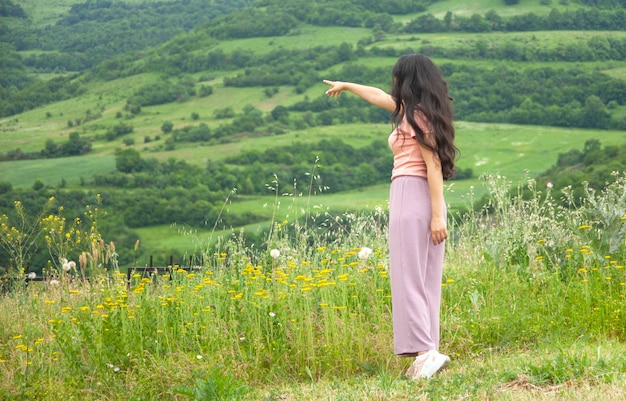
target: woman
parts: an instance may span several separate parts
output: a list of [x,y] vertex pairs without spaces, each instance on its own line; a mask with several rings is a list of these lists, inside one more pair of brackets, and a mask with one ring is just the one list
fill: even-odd
[[453,176],[458,149],[454,145],[455,132],[452,122],[453,112],[447,85],[435,64],[426,56],[414,54],[400,57],[392,70],[391,94],[374,87],[339,81],[323,81],[331,87],[325,92],[328,96],[337,97],[344,91],[349,91],[374,105],[392,112],[393,129],[388,140],[394,156],[389,208],[389,246],[394,338],[394,351],[397,355],[415,357],[406,374],[413,379],[430,377],[450,364],[450,358],[438,352],[442,271],[444,254],[444,242],[448,236],[443,188],[443,181]]

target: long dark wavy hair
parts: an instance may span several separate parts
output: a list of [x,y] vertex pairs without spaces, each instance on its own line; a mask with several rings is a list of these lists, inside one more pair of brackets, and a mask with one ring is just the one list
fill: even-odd
[[[455,175],[455,160],[459,150],[454,144],[455,130],[452,122],[453,118],[452,99],[449,95],[447,85],[438,67],[426,56],[419,54],[409,54],[399,58],[392,70],[391,96],[395,99],[396,106],[392,116],[393,123],[396,128],[404,115],[416,134],[416,138],[419,143],[437,154],[441,165],[443,178],[447,180]],[[427,141],[424,133],[417,124],[415,117],[415,112],[422,112],[433,129],[434,143]]]

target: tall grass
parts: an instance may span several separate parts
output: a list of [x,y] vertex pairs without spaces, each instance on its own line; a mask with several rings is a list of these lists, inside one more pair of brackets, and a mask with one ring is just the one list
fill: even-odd
[[[6,399],[140,399],[282,399],[275,390],[297,382],[302,385],[378,377],[375,399],[392,399],[394,393],[415,394],[409,382],[397,380],[409,361],[393,356],[390,293],[386,236],[386,211],[380,208],[369,214],[331,215],[319,205],[305,209],[309,199],[276,197],[276,202],[291,203],[295,217],[290,221],[277,221],[262,247],[247,244],[238,233],[205,250],[205,264],[195,267],[173,266],[172,274],[134,274],[128,283],[125,274],[113,268],[109,274],[93,274],[88,282],[78,272],[58,275],[52,280],[12,291],[0,299],[0,397]],[[566,190],[560,203],[551,189],[540,189],[530,180],[511,192],[512,184],[503,177],[485,177],[491,200],[485,208],[451,216],[452,239],[447,245],[447,262],[443,280],[442,351],[454,356],[455,364],[468,366],[443,379],[447,385],[418,387],[424,396],[452,398],[492,394],[507,385],[525,383],[529,386],[610,385],[623,382],[626,366],[617,356],[572,351],[577,342],[610,346],[626,339],[626,274],[623,269],[626,259],[626,175],[616,173],[614,182],[599,190],[587,189],[585,200],[573,200]],[[472,361],[488,353],[513,356],[547,348],[552,357],[518,361],[499,372],[471,371]],[[354,394],[341,399],[363,399]]]

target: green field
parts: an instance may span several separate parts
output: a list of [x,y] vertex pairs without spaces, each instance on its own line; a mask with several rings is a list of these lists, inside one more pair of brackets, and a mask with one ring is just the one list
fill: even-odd
[[[482,174],[503,174],[514,180],[521,178],[527,169],[532,177],[544,171],[555,163],[559,154],[574,149],[582,150],[585,140],[598,139],[605,145],[618,145],[624,142],[623,132],[520,125],[476,123],[456,121],[457,144],[461,152],[458,165],[463,168],[472,168],[477,179]],[[143,157],[164,160],[172,157],[183,159],[190,163],[202,165],[208,160],[220,160],[242,151],[303,143],[317,142],[322,139],[338,138],[357,146],[365,146],[375,139],[386,138],[390,128],[387,124],[346,124],[333,126],[317,127],[304,131],[292,131],[282,135],[250,138],[242,138],[232,143],[210,146],[184,146],[172,151],[143,151]],[[4,178],[17,187],[30,185],[39,178],[47,184],[55,184],[65,177],[70,185],[77,176],[76,171],[87,178],[91,172],[103,173],[115,169],[113,157],[110,153],[118,143],[96,147],[94,154],[75,158],[11,162],[1,163],[2,169],[9,173]],[[476,180],[454,182],[454,187],[478,186]],[[136,149],[142,150],[141,138],[145,132],[133,134],[137,139]],[[60,170],[51,173],[51,168]],[[325,161],[319,160],[322,167]]]
[[321,30],[317,26],[305,26],[300,28],[297,35],[266,38],[255,38],[231,40],[221,41],[215,48],[230,52],[236,50],[244,50],[254,52],[260,54],[268,53],[280,49],[309,49],[322,46],[327,46],[338,45],[342,43],[357,43],[359,40],[371,37],[371,30],[366,28],[328,27]]
[[562,12],[566,10],[574,10],[581,7],[573,1],[570,1],[568,5],[562,5],[557,0],[551,1],[549,5],[542,5],[539,1],[533,0],[520,0],[518,4],[508,6],[504,4],[502,0],[476,0],[471,2],[467,2],[451,0],[445,0],[443,1],[438,1],[428,7],[428,12],[439,18],[441,18],[449,11],[456,15],[468,17],[474,14],[478,14],[483,15],[491,10],[495,10],[500,15],[504,17],[526,14],[531,12],[537,15],[547,15],[552,9],[556,9]]
[[[555,164],[559,154],[574,149],[582,150],[586,140],[599,139],[605,145],[619,145],[624,143],[624,133],[617,131],[598,131],[549,127],[457,122],[457,144],[461,150],[460,167],[473,169],[475,178],[469,180],[449,181],[446,185],[446,199],[451,214],[469,205],[470,193],[476,200],[488,192],[480,176],[488,174],[505,176],[515,185],[526,185],[525,177],[532,178]],[[294,218],[300,209],[308,205],[319,206],[311,213],[331,210],[331,215],[356,208],[371,210],[378,206],[387,209],[388,185],[384,184],[337,194],[319,194],[308,197],[306,188],[302,189],[304,193],[302,198],[281,197],[275,222]],[[191,242],[189,236],[179,234],[180,227],[172,226],[147,227],[137,230],[147,248],[165,248],[167,244],[176,244],[176,249],[192,252],[198,240],[206,242],[207,238],[227,234],[231,230],[212,230],[214,222],[208,222],[206,230],[198,230]],[[264,197],[232,197],[232,202],[225,208],[224,213],[252,212],[265,214],[270,222],[276,196],[269,194]],[[385,125],[350,125],[327,128],[361,132],[371,130],[371,136],[388,132]],[[243,227],[247,231],[253,232],[267,227],[267,223]],[[199,160],[193,155],[203,150],[191,150],[186,154],[187,160]],[[213,155],[222,155],[229,152],[227,147],[218,147]],[[280,136],[281,144],[287,144],[288,135]],[[258,139],[254,141],[260,141],[258,146],[262,148],[266,144]],[[546,184],[538,183],[540,189]],[[323,177],[323,167],[319,172]]]
[[14,187],[28,187],[38,180],[47,185],[58,186],[64,179],[66,185],[70,187],[77,187],[81,184],[81,179],[87,179],[96,174],[103,174],[107,172],[115,170],[115,158],[111,155],[104,156],[82,157],[74,157],[50,159],[41,159],[33,161],[10,161],[1,163],[2,178],[4,182],[18,183]]

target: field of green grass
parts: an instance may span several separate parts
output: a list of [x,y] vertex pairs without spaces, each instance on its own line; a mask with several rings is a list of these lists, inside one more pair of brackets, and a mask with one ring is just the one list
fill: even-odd
[[321,29],[315,26],[306,26],[299,29],[297,35],[293,35],[267,38],[255,38],[231,40],[222,41],[214,49],[221,49],[227,52],[231,52],[235,50],[242,50],[249,51],[260,54],[268,53],[280,49],[309,49],[317,47],[338,45],[342,43],[357,43],[359,40],[371,37],[371,29],[363,28],[337,27],[328,27]]
[[[8,400],[187,400],[339,401],[386,400],[566,400],[621,401],[626,395],[624,300],[626,293],[626,245],[622,242],[609,253],[607,248],[626,221],[624,205],[610,202],[626,190],[626,176],[621,175],[604,191],[591,195],[580,210],[563,210],[539,194],[526,200],[506,194],[504,180],[491,179],[490,194],[495,206],[486,232],[484,214],[469,215],[455,229],[456,240],[446,244],[446,265],[442,282],[441,351],[451,356],[451,366],[428,380],[408,380],[404,374],[411,359],[393,356],[389,273],[385,212],[339,216],[330,223],[337,230],[333,236],[290,223],[278,225],[263,248],[248,246],[233,237],[225,241],[217,252],[210,251],[197,271],[177,269],[163,276],[133,274],[129,284],[124,273],[113,268],[108,274],[98,265],[110,266],[110,248],[101,243],[74,272],[52,266],[46,281],[12,288],[10,296],[0,295],[0,398]],[[365,258],[358,252],[368,246],[373,252]],[[89,283],[82,280],[84,269],[92,273]]]
[[539,1],[533,0],[520,0],[516,5],[506,6],[502,0],[478,0],[470,2],[466,2],[453,0],[445,0],[436,2],[428,8],[428,12],[441,19],[449,11],[456,15],[468,17],[474,14],[478,14],[483,15],[491,10],[495,10],[500,15],[504,17],[526,14],[531,12],[537,15],[547,15],[552,9],[556,9],[562,12],[566,10],[575,10],[581,6],[572,1],[566,5],[562,5],[558,0],[552,0],[549,5],[542,5]]
[[101,174],[115,170],[115,158],[111,155],[88,157],[74,157],[50,159],[41,159],[34,161],[10,161],[2,163],[2,177],[3,181],[8,182],[23,183],[15,187],[28,187],[38,180],[48,185],[57,186],[64,180],[67,187],[79,187],[81,183],[81,179],[88,179],[95,174]]
[[[455,32],[390,35],[374,44],[380,47],[391,47],[400,49],[412,47],[417,50],[426,44],[436,47],[448,49],[474,47],[479,42],[486,44],[490,48],[496,48],[506,43],[514,43],[518,45],[524,44],[524,48],[530,51],[537,50],[552,50],[566,47],[570,45],[579,45],[588,41],[594,37],[609,37],[622,38],[626,37],[626,32],[606,31],[532,31],[530,32],[499,32],[477,33]],[[583,65],[592,65],[596,63],[579,63]],[[522,63],[519,65],[528,66],[530,63]],[[622,65],[618,61],[615,65]],[[489,60],[493,62],[499,62],[496,60]],[[512,61],[513,65],[518,64]]]

